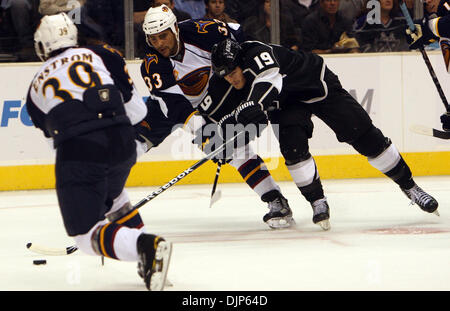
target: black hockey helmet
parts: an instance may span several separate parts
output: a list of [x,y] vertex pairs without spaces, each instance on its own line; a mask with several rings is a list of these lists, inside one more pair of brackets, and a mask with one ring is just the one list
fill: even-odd
[[241,64],[242,53],[242,49],[238,42],[231,39],[227,39],[214,45],[211,52],[211,58],[212,68],[215,73],[221,77],[225,76],[231,72],[237,67]]

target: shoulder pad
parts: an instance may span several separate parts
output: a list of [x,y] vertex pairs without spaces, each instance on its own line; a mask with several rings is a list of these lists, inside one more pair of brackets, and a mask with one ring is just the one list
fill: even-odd
[[199,47],[204,50],[211,51],[213,45],[224,40],[224,39],[229,38],[233,30],[225,23],[217,20],[207,19],[194,19],[183,22],[179,24],[180,34],[181,37],[184,42],[195,45]]
[[152,93],[152,90],[163,90],[168,88],[176,84],[176,81],[173,72],[173,67],[170,59],[162,57],[157,53],[146,53],[143,59],[141,66],[141,74],[143,78]]

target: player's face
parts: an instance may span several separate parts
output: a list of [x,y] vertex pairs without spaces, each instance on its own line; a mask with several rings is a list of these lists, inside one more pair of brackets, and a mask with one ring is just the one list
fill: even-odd
[[175,34],[169,28],[159,33],[152,35],[148,35],[148,39],[150,43],[161,55],[165,57],[169,57],[173,55],[177,52],[177,42]]
[[239,90],[243,88],[245,86],[246,80],[242,70],[240,67],[236,67],[234,70],[224,77],[226,81],[228,81],[234,88]]

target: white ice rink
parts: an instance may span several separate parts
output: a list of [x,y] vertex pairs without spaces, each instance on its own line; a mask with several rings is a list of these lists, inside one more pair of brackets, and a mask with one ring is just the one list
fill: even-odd
[[[440,217],[423,212],[415,205],[409,205],[409,201],[394,183],[386,178],[342,180],[323,180],[331,211],[331,231],[325,232],[312,223],[312,210],[291,181],[279,183],[293,210],[296,227],[283,230],[271,230],[261,221],[267,206],[244,184],[218,184],[223,196],[212,208],[208,208],[211,186],[174,186],[144,206],[140,210],[148,231],[159,234],[174,243],[168,278],[173,284],[167,291],[279,291],[283,290],[296,291],[413,291],[450,290],[450,176],[415,178],[416,182],[439,201]],[[136,271],[136,264],[106,259],[103,267],[99,258],[85,255],[80,251],[64,256],[44,256],[32,253],[25,247],[28,242],[54,247],[70,246],[74,243],[65,233],[57,204],[55,191],[43,191],[0,192],[0,291],[91,291],[142,291],[146,290]],[[158,187],[128,188],[133,204]],[[41,266],[33,265],[33,259],[46,259],[48,264]]]

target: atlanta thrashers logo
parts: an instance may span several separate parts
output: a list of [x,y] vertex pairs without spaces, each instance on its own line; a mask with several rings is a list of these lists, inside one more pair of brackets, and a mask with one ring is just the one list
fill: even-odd
[[450,58],[450,43],[448,39],[441,38],[440,43],[440,45],[442,52],[447,72],[450,72],[449,70]]

